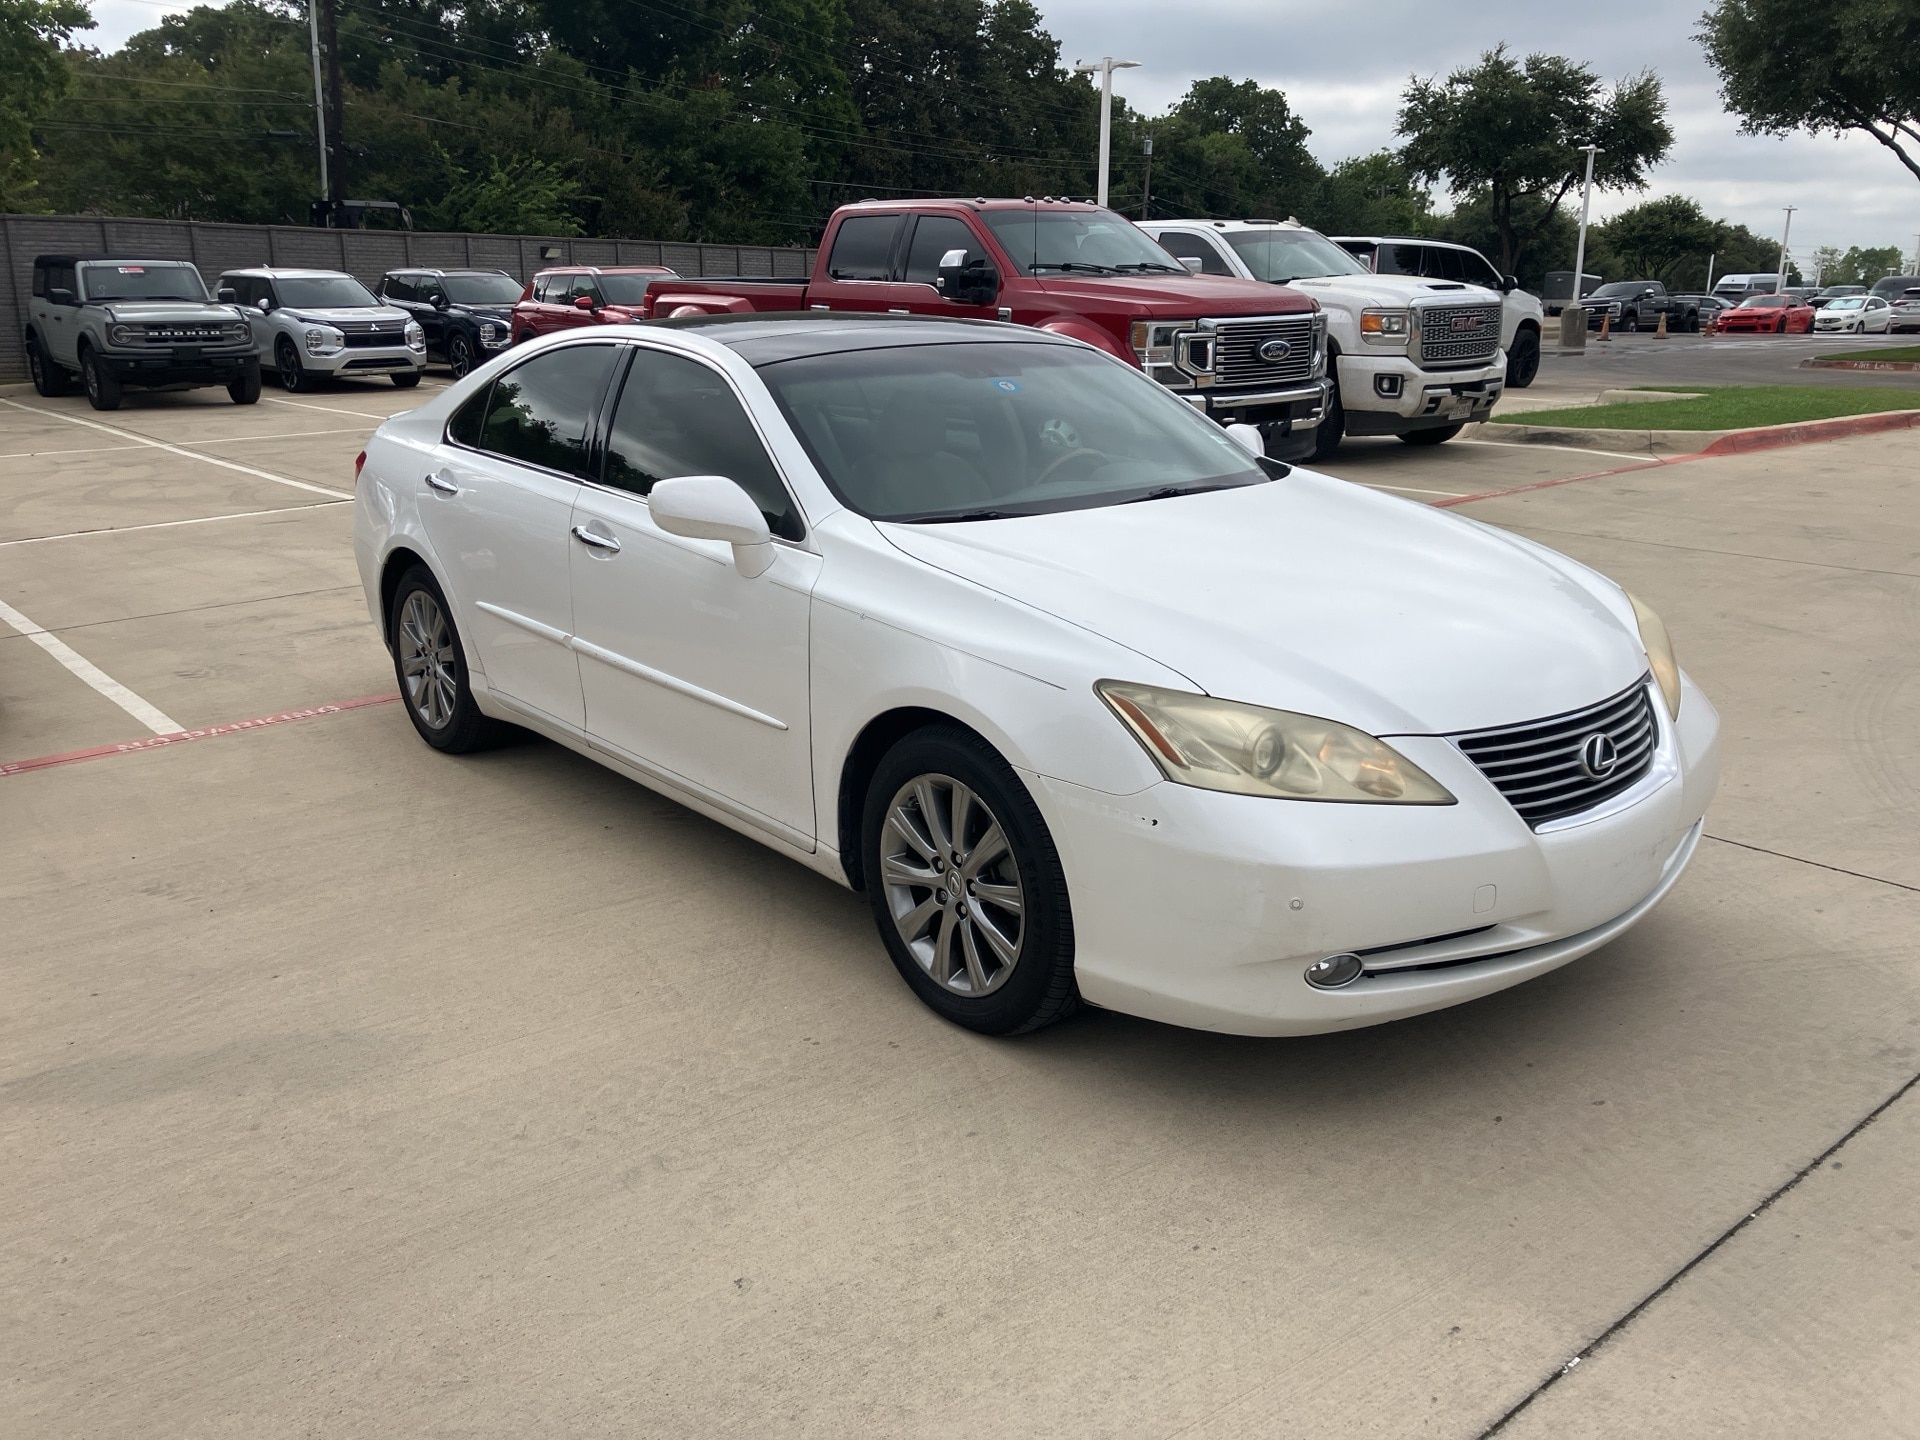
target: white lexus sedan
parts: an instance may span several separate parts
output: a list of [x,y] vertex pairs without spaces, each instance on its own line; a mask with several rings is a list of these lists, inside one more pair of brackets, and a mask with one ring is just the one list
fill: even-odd
[[1181,1025],[1251,1035],[1305,1035],[1449,1007],[1547,972],[1619,936],[1664,897],[1692,856],[1718,775],[1717,714],[1681,670],[1657,616],[1611,581],[1535,543],[1460,517],[1256,456],[1257,434],[1223,430],[1142,374],[1073,340],[995,323],[810,314],[725,317],[569,332],[516,348],[375,433],[357,479],[355,552],[415,728],[438,751],[469,752],[523,726],[867,894],[882,941],[909,986],[948,1020],[994,1035],[1034,1030],[1085,1002]]

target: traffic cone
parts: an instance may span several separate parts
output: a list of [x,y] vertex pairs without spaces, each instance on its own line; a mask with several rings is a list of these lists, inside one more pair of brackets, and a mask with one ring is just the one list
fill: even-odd
[[1662,311],[1659,315],[1657,326],[1654,338],[1668,339],[1668,320],[1666,312]]
[[1610,311],[1603,312],[1601,332],[1597,338],[1599,342],[1610,342]]

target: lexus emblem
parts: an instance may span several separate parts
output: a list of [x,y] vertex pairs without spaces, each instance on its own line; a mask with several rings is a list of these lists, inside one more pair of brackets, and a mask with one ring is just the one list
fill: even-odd
[[1610,736],[1603,732],[1596,732],[1586,737],[1580,747],[1580,766],[1585,775],[1596,780],[1603,780],[1612,774],[1618,764],[1619,758],[1616,744]]
[[1261,360],[1271,363],[1283,361],[1291,355],[1293,347],[1288,341],[1276,338],[1268,340],[1259,346],[1257,353]]

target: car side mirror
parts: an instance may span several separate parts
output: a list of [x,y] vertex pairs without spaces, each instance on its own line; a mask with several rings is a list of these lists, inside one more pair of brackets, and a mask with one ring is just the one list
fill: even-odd
[[760,509],[737,482],[721,475],[675,477],[657,481],[646,496],[652,521],[662,530],[677,536],[724,541],[732,545],[735,566],[744,577],[753,578],[765,572],[775,560],[770,530]]
[[450,304],[449,297],[443,292],[436,292],[433,296],[431,302],[433,308],[437,311],[444,311],[448,309]]
[[216,299],[218,303],[227,304],[237,303],[237,291],[231,286],[221,286],[216,293]]
[[46,293],[46,298],[50,304],[61,306],[71,306],[75,304],[75,296],[72,290],[65,288],[49,288]]
[[1265,443],[1263,435],[1256,425],[1236,423],[1225,426],[1227,434],[1253,457],[1262,458],[1265,454]]
[[577,309],[589,312],[597,308],[592,297],[588,295],[581,295],[573,298],[572,305]]
[[262,296],[256,303],[256,307],[263,315],[270,314],[275,307],[273,299],[269,296]]
[[1501,276],[1498,287],[1501,293],[1506,294],[1511,293],[1521,288],[1520,282],[1516,275],[1509,274]]
[[968,305],[989,305],[998,298],[1000,283],[998,272],[990,262],[982,258],[968,262],[965,249],[954,248],[944,253],[938,268],[935,288],[952,303]]

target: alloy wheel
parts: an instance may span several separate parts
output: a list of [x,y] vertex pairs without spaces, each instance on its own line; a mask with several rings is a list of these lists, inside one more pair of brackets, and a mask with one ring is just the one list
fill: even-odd
[[451,631],[442,608],[433,595],[421,588],[409,593],[402,610],[397,638],[401,671],[408,704],[424,724],[437,731],[445,727],[453,717],[457,695],[457,675]]
[[976,998],[993,993],[1006,983],[1020,961],[1026,932],[1026,900],[1008,835],[983,798],[961,781],[942,774],[923,774],[902,785],[888,805],[880,846],[881,880],[889,914],[906,949],[935,983],[957,996]]
[[469,343],[463,335],[456,334],[449,343],[448,355],[451,372],[456,379],[463,378],[472,369],[472,353]]

